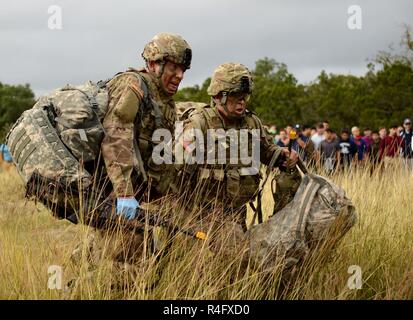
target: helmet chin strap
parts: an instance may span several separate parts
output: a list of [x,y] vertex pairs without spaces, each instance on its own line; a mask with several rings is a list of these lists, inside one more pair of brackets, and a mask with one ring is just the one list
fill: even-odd
[[224,109],[228,115],[229,116],[230,116],[230,112],[229,111],[226,104],[227,104],[228,96],[227,92],[222,92],[222,96],[220,100],[220,103],[221,105]]
[[228,93],[226,92],[222,92],[222,96],[220,100],[220,103],[224,110],[225,110],[227,118],[231,120],[237,120],[242,118],[245,115],[245,111],[244,114],[242,116],[238,116],[232,115],[228,108],[227,109]]

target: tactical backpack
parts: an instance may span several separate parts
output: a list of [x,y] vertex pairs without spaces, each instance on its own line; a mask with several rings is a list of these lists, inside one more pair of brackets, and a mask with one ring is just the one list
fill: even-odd
[[337,186],[329,180],[320,176],[312,174],[305,174],[292,201],[262,224],[253,226],[246,235],[250,245],[250,257],[255,264],[268,269],[274,268],[282,259],[285,264],[285,270],[290,270],[316,249],[320,249],[324,243],[328,248],[333,248],[355,223],[357,218],[353,204],[346,196],[344,190]]
[[176,105],[176,110],[177,116],[180,121],[182,121],[187,118],[190,112],[194,110],[199,108],[203,108],[208,106],[208,104],[200,102],[187,101],[185,102],[177,102]]
[[[26,184],[34,172],[45,178],[59,180],[63,180],[67,183],[78,183],[86,188],[91,182],[91,172],[85,171],[84,163],[96,161],[99,155],[101,142],[105,133],[102,122],[108,108],[109,97],[106,85],[111,79],[96,83],[89,81],[80,86],[67,85],[40,98],[31,109],[25,111],[16,122],[8,134],[6,139],[14,162],[21,177]],[[144,95],[143,100],[144,110],[151,101],[146,83],[138,73],[132,73],[140,78]]]

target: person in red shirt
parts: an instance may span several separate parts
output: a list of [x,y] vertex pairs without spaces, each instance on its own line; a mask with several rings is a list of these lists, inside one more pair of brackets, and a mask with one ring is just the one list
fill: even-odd
[[400,155],[400,150],[404,145],[404,141],[401,137],[397,135],[397,130],[398,126],[394,124],[389,130],[389,135],[382,139],[380,146],[380,158],[382,159],[385,157],[392,157],[392,158],[396,157]]

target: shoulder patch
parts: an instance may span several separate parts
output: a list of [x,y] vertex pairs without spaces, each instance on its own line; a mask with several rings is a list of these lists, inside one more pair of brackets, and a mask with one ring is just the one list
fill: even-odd
[[137,82],[131,82],[131,84],[130,82],[128,86],[141,100],[144,96],[144,93],[140,86],[139,86]]

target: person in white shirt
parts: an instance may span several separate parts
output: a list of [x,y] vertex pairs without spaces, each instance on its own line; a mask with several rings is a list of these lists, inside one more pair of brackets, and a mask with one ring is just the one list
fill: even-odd
[[317,132],[311,137],[312,142],[313,141],[315,149],[318,150],[321,143],[321,142],[325,140],[325,129],[323,123],[319,123],[316,127]]

